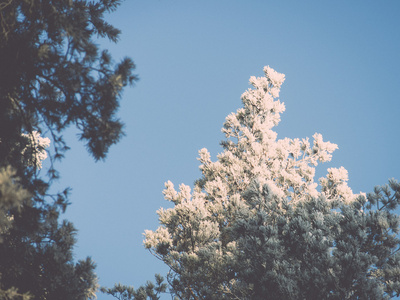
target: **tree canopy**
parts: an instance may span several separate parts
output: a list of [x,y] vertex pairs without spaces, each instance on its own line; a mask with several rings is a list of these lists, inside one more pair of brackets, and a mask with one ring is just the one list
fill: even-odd
[[[8,0],[0,2],[0,247],[0,298],[11,299],[18,297],[41,299],[83,299],[94,298],[98,286],[93,261],[89,258],[74,263],[72,254],[76,230],[70,222],[58,220],[69,204],[68,189],[54,194],[50,188],[52,181],[59,177],[53,162],[61,159],[68,147],[63,139],[63,131],[70,126],[76,126],[80,133],[79,138],[84,141],[90,154],[97,160],[105,158],[110,146],[118,141],[123,134],[123,125],[116,115],[123,88],[138,79],[132,73],[135,67],[132,59],[126,58],[115,64],[107,50],[101,50],[95,42],[97,37],[107,38],[113,42],[118,42],[119,30],[105,21],[105,14],[114,11],[121,1],[113,0],[85,1],[81,0]],[[50,162],[47,174],[41,174],[42,160],[49,156]]]
[[179,299],[387,299],[400,295],[400,262],[399,217],[395,212],[400,203],[400,184],[392,178],[387,186],[378,187],[371,193],[354,194],[348,184],[348,171],[344,168],[329,168],[326,176],[315,182],[315,167],[319,164],[330,160],[337,145],[324,141],[320,133],[313,134],[313,139],[278,139],[274,127],[278,125],[285,106],[278,98],[285,76],[266,66],[264,70],[265,77],[251,77],[250,82],[253,87],[242,94],[243,107],[228,116],[222,130],[228,138],[222,142],[223,150],[214,163],[206,148],[199,151],[202,177],[195,182],[193,190],[182,183],[177,191],[169,180],[165,185],[164,197],[175,206],[167,209],[161,208],[158,212],[160,226],[156,231],[146,230],[144,244],[147,249],[170,268],[167,278],[171,294]]

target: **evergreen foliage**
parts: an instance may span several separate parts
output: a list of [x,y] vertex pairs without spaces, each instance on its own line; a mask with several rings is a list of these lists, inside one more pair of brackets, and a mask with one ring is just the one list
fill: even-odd
[[149,281],[144,285],[135,290],[132,286],[127,286],[119,284],[115,284],[113,288],[108,288],[102,287],[101,291],[106,294],[111,295],[116,298],[120,300],[147,300],[145,299],[154,300],[160,300],[160,293],[165,293],[167,288],[167,284],[163,283],[164,279],[160,274],[155,274],[156,285]]
[[[50,194],[51,183],[60,176],[54,167],[54,162],[61,159],[68,148],[63,139],[63,130],[72,125],[78,128],[81,140],[85,142],[88,150],[95,160],[104,159],[110,146],[121,138],[123,125],[116,115],[123,88],[137,79],[132,73],[135,66],[128,57],[115,64],[107,50],[100,51],[94,40],[98,37],[105,37],[114,42],[118,41],[119,31],[104,20],[104,15],[115,10],[121,1],[115,0],[86,1],[82,0],[8,0],[0,2],[0,299],[83,299],[94,298],[98,286],[93,261],[89,258],[75,263],[72,254],[76,230],[70,222],[58,220],[68,205],[68,189],[56,194]],[[49,153],[50,163],[47,175],[41,174],[42,161]],[[52,151],[47,150],[51,143]]]
[[321,134],[314,134],[312,143],[307,139],[277,139],[277,134],[272,130],[279,122],[285,107],[277,98],[285,76],[268,67],[264,67],[265,77],[250,77],[250,83],[254,86],[242,95],[243,107],[228,116],[222,130],[228,139],[222,142],[224,150],[213,163],[206,148],[199,151],[202,177],[196,181],[193,189],[181,183],[177,192],[171,182],[167,182],[163,197],[174,204],[173,208],[165,209],[161,208],[158,213],[161,226],[155,231],[146,230],[144,244],[147,249],[171,268],[167,277],[171,294],[178,299],[387,299],[400,295],[399,217],[395,212],[400,203],[400,183],[391,179],[388,186],[378,187],[370,194],[354,194],[347,184],[348,174],[344,168],[329,168],[326,176],[314,182],[315,168],[319,163],[329,161],[337,145],[324,141]]

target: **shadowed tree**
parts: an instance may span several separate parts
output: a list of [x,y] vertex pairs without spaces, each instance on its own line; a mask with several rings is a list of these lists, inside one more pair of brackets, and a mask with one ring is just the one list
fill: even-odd
[[[135,67],[131,59],[127,58],[115,64],[106,49],[101,51],[94,40],[100,36],[117,43],[120,31],[105,21],[104,14],[115,10],[121,1],[113,0],[85,1],[79,0],[4,0],[0,4],[0,211],[0,297],[8,298],[32,295],[36,299],[82,299],[93,298],[97,289],[97,278],[94,272],[95,265],[89,258],[75,263],[72,254],[76,229],[67,221],[59,222],[59,217],[68,205],[68,189],[56,194],[50,194],[49,189],[53,180],[59,178],[53,162],[60,159],[68,148],[63,139],[63,130],[70,126],[78,127],[80,137],[95,160],[104,159],[110,146],[118,141],[123,134],[123,125],[116,115],[123,88],[137,79],[132,73]],[[40,174],[41,162],[49,153],[50,163],[47,176]],[[52,143],[52,151],[45,150]]]

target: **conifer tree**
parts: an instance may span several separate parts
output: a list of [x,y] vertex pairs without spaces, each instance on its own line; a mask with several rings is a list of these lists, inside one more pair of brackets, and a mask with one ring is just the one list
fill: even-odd
[[[94,298],[98,286],[93,261],[89,258],[75,262],[72,256],[76,230],[70,222],[58,220],[69,204],[68,189],[52,195],[49,188],[58,175],[53,163],[61,159],[68,148],[63,139],[63,130],[70,126],[76,126],[80,132],[80,139],[85,142],[88,150],[95,160],[104,159],[110,146],[118,141],[122,134],[123,125],[116,115],[123,88],[137,79],[132,73],[135,66],[129,57],[115,64],[106,49],[101,51],[95,41],[96,37],[104,37],[114,42],[118,41],[119,31],[104,20],[106,13],[114,11],[121,1],[115,0],[86,1],[82,0],[8,0],[0,2],[0,299],[85,299]],[[49,155],[50,163],[47,175],[40,172],[42,162]]]
[[169,180],[165,185],[164,198],[174,204],[173,208],[161,208],[158,212],[160,227],[154,231],[146,230],[144,244],[147,249],[170,268],[167,278],[171,293],[179,299],[388,299],[400,294],[399,216],[394,212],[400,203],[400,184],[392,179],[387,186],[375,188],[374,192],[369,194],[354,194],[347,184],[349,174],[345,168],[329,168],[326,176],[315,182],[315,167],[319,164],[330,160],[337,145],[324,141],[321,134],[315,133],[311,142],[308,138],[298,139],[278,138],[273,129],[280,121],[280,116],[286,106],[277,99],[285,76],[266,66],[264,70],[265,77],[250,77],[252,87],[241,96],[243,107],[228,116],[222,130],[228,138],[222,142],[223,150],[214,163],[205,148],[199,151],[202,177],[195,182],[193,190],[182,183],[177,191]]

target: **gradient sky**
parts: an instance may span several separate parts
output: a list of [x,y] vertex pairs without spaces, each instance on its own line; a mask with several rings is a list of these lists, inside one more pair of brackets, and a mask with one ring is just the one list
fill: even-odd
[[[262,67],[268,65],[287,76],[279,98],[287,105],[280,124],[276,129],[279,137],[297,138],[310,137],[316,132],[321,133],[325,140],[338,144],[339,148],[334,154],[332,162],[318,166],[316,178],[326,175],[326,168],[344,166],[349,172],[349,185],[355,193],[372,191],[374,186],[387,183],[388,178],[400,178],[400,0],[371,1],[363,0],[341,1],[257,1],[127,0],[113,13],[107,16],[107,20],[122,31],[120,42],[114,45],[104,40],[98,42],[110,50],[116,61],[127,55],[135,61],[140,80],[124,92],[118,116],[126,123],[126,135],[119,144],[112,147],[106,161],[95,163],[77,139],[75,130],[66,131],[66,138],[72,148],[58,168],[61,173],[60,187],[72,186],[71,205],[64,217],[73,222],[79,231],[75,254],[76,260],[91,256],[96,263],[101,285],[111,287],[116,282],[137,286],[153,279],[155,273],[166,274],[167,268],[142,247],[144,229],[156,229],[158,225],[156,210],[171,205],[161,196],[165,181],[170,180],[177,186],[181,183],[191,185],[200,175],[198,158],[198,150],[205,147],[210,151],[213,161],[222,150],[218,143],[224,138],[220,130],[227,115],[241,107],[240,96],[248,87],[249,76],[263,76]],[[97,299],[104,300],[114,298],[99,294]]]

